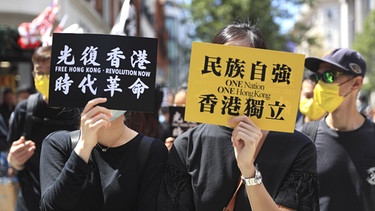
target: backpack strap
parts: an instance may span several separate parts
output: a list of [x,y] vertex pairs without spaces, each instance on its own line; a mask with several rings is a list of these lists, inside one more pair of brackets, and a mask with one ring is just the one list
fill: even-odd
[[301,132],[308,136],[314,143],[316,138],[316,137],[319,126],[319,122],[321,121],[317,120],[315,121],[311,121],[304,124],[302,128]]
[[39,97],[39,93],[35,93],[31,95],[30,95],[27,100],[26,114],[24,127],[24,131],[26,135],[30,134],[32,127],[32,121],[33,115],[38,103]]
[[143,170],[148,159],[149,155],[150,148],[152,143],[154,139],[145,135],[141,138],[140,145],[138,151],[138,175],[141,176],[143,172]]
[[72,146],[72,150],[74,149],[77,144],[79,140],[80,134],[80,130],[76,130],[74,131],[70,131],[69,133],[71,141]]

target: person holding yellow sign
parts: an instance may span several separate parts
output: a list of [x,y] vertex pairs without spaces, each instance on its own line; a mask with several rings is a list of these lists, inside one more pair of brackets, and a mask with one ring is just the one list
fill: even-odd
[[[233,118],[227,123],[233,127],[210,124],[201,124],[189,130],[177,137],[171,149],[164,178],[161,185],[158,203],[159,210],[195,210],[199,211],[214,210],[239,210],[243,211],[258,210],[265,210],[269,211],[276,210],[318,210],[318,189],[316,167],[316,151],[314,145],[308,137],[295,130],[291,133],[261,130],[249,117],[240,115]],[[255,48],[266,48],[265,42],[255,24],[250,23],[238,23],[227,25],[215,36],[212,42],[217,44]]]

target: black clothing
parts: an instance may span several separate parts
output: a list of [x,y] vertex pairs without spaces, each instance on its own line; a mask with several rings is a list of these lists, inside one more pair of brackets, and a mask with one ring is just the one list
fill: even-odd
[[9,145],[7,141],[8,128],[1,114],[0,117],[0,151],[7,151],[9,150],[9,146],[7,145]]
[[[330,129],[326,123],[325,118],[319,121],[319,126],[315,142],[317,150],[318,172],[318,176],[320,184],[320,210],[323,211],[351,211],[356,210],[367,211],[375,211],[375,125],[367,119],[361,127],[353,131],[338,131]],[[364,207],[366,204],[367,208]]]
[[[167,165],[167,171],[161,187],[159,202],[159,210],[195,210],[199,211],[214,210],[222,210],[230,200],[237,187],[241,174],[237,164],[231,139],[232,129],[220,126],[203,124],[189,130],[177,137],[171,150]],[[301,211],[306,210],[316,210],[318,193],[316,170],[316,153],[314,145],[311,140],[296,130],[294,133],[270,132],[267,137],[255,161],[263,177],[264,185],[276,203],[288,207]],[[244,211],[252,210],[243,184],[237,195],[235,206],[235,210]]]
[[44,140],[42,149],[41,172],[41,181],[42,197],[41,204],[42,210],[74,210],[81,211],[110,210],[149,211],[156,210],[156,206],[157,194],[168,154],[168,150],[160,140],[154,139],[150,148],[147,162],[140,176],[137,159],[139,158],[138,151],[143,135],[139,134],[133,139],[122,146],[111,148],[104,152],[97,146],[93,149],[88,165],[72,150],[69,133],[64,131],[60,131],[52,134]]
[[9,123],[10,117],[15,108],[15,106],[6,104],[5,103],[0,105],[0,116],[1,114],[7,127],[9,127]]
[[30,211],[39,210],[40,192],[39,167],[40,153],[43,139],[50,133],[57,130],[74,130],[78,128],[80,111],[77,109],[51,108],[42,98],[42,94],[39,94],[38,102],[33,116],[29,132],[25,132],[25,123],[27,106],[27,102],[30,98],[19,103],[16,107],[14,113],[14,118],[10,126],[7,139],[10,144],[14,141],[18,140],[22,135],[25,136],[26,140],[31,140],[35,142],[36,148],[33,155],[25,164],[25,168],[17,173],[20,184],[22,193],[18,197],[24,197],[24,200],[20,200],[19,203],[23,201],[27,204],[25,205]]

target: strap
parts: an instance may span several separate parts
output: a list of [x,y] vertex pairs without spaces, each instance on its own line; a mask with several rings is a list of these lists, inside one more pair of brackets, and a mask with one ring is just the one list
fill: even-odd
[[38,103],[39,93],[35,93],[31,95],[30,95],[27,100],[26,114],[24,127],[24,131],[26,135],[30,134],[32,126],[32,121],[33,115]]
[[223,208],[223,211],[233,211],[234,209],[236,198],[237,193],[241,186],[243,181],[242,180],[241,178],[240,178],[238,186],[235,192],[232,197],[227,206]]
[[76,130],[74,131],[70,131],[69,133],[71,141],[72,146],[72,150],[74,149],[77,144],[79,140],[80,132],[80,130]]
[[149,137],[145,135],[144,135],[141,140],[138,152],[138,175],[142,176],[143,170],[148,159],[149,153],[150,148],[153,141],[153,138]]
[[314,143],[315,141],[319,125],[319,120],[315,121],[312,121],[308,122],[303,125],[302,130],[301,132],[308,136]]

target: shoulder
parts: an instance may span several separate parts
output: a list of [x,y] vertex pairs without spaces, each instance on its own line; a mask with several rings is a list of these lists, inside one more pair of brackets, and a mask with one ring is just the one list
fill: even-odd
[[22,101],[17,104],[15,108],[15,112],[21,113],[19,112],[24,112],[26,111],[27,103],[28,99],[26,99]]
[[72,148],[72,144],[70,136],[70,132],[65,130],[57,130],[59,131],[55,131],[46,136],[42,143],[43,143],[43,147],[52,147],[56,149],[67,150]]
[[289,139],[295,141],[303,143],[307,143],[312,141],[304,134],[302,132],[295,129],[294,131],[290,133],[284,132],[277,132],[273,131],[269,133],[269,136],[277,138],[285,139]]
[[26,112],[27,106],[30,105],[36,105],[45,104],[45,102],[42,97],[40,93],[35,93],[31,95],[26,99],[20,102],[16,105],[15,110],[17,112]]
[[194,145],[195,145],[204,140],[206,144],[207,143],[209,142],[211,143],[215,141],[216,140],[220,139],[220,140],[225,137],[231,136],[232,130],[232,129],[227,127],[210,124],[200,124],[188,130],[181,134],[175,139],[174,144],[174,145],[179,146]]
[[154,162],[161,163],[159,162],[165,163],[168,157],[169,153],[167,148],[164,143],[160,140],[155,138],[149,137],[142,134],[142,135],[139,140],[140,142],[138,150],[138,155],[144,156],[142,155],[144,155]]
[[210,124],[200,124],[188,130],[177,137],[176,140],[178,142],[182,139],[187,139],[198,140],[203,138],[216,137],[220,137],[220,135],[227,135],[232,133],[233,129],[229,128],[230,127],[221,126]]
[[283,160],[285,165],[290,165],[291,168],[293,168],[292,171],[307,172],[316,173],[316,164],[317,154],[315,145],[312,140],[302,133],[296,130],[292,133],[271,132],[267,138],[264,147],[265,152],[269,155],[277,159],[278,157]]
[[187,159],[195,159],[200,160],[203,154],[209,154],[213,151],[220,153],[221,152],[225,153],[229,151],[233,151],[233,146],[231,140],[231,136],[233,129],[227,127],[209,124],[201,124],[193,128],[192,128],[178,136],[174,142],[172,147],[170,151],[170,156],[177,153],[182,160]]
[[145,147],[148,145],[150,146],[150,150],[151,152],[155,152],[161,155],[164,154],[168,154],[168,150],[163,142],[159,139],[147,136],[142,134],[142,135],[140,139],[140,148]]
[[313,151],[315,151],[315,146],[311,139],[308,136],[297,130],[295,130],[291,133],[277,132],[270,132],[269,136],[273,142],[283,142],[283,144],[287,145],[292,149],[297,149],[307,148]]

